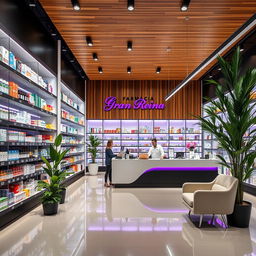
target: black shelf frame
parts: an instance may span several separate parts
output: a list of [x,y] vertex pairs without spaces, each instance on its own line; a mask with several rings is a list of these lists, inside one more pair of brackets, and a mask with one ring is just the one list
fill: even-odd
[[56,117],[57,115],[54,113],[50,112],[38,107],[28,103],[29,102],[16,98],[15,98],[7,94],[5,94],[1,92],[0,93],[0,97],[2,97],[10,101],[11,102],[17,103],[22,106],[24,106],[30,108],[40,114],[41,113],[47,114],[48,116],[52,116]]
[[83,137],[86,135],[80,134],[76,134],[64,132],[61,132],[62,135],[76,137]]
[[35,172],[30,174],[16,176],[6,180],[0,182],[0,186],[3,186],[8,185],[12,183],[17,182],[24,180],[31,179],[29,178],[34,178],[43,173],[44,173],[44,170],[39,170]]
[[21,78],[27,82],[28,82],[32,85],[48,94],[50,96],[54,98],[57,98],[57,96],[53,94],[46,89],[42,87],[38,84],[31,80],[27,77],[21,73],[11,67],[5,63],[1,61],[0,60],[0,65],[9,71],[12,72],[17,75]]
[[81,128],[84,128],[85,126],[86,125],[82,125],[80,124],[75,122],[68,119],[66,119],[62,117],[61,119],[63,123],[68,125],[72,124]]
[[7,146],[5,147],[12,146],[18,146],[27,147],[25,146],[30,147],[41,147],[53,145],[53,143],[45,143],[29,142],[11,142],[8,141],[4,142],[0,142],[0,146]]
[[32,130],[39,131],[52,132],[56,132],[56,129],[50,129],[42,127],[30,125],[17,122],[13,122],[8,120],[2,119],[0,119],[0,126],[11,127],[17,128],[21,128],[25,130]]
[[74,113],[78,113],[80,115],[84,116],[84,113],[83,113],[77,109],[65,102],[66,101],[61,100],[61,103],[65,106],[64,109],[65,107],[69,110],[66,111],[72,111]]
[[[40,162],[44,161],[40,158],[42,157],[29,157],[31,158],[26,158],[15,160],[4,161],[0,162],[0,167],[10,166],[11,165],[22,164],[36,162]],[[50,159],[50,157],[45,157],[46,159]]]

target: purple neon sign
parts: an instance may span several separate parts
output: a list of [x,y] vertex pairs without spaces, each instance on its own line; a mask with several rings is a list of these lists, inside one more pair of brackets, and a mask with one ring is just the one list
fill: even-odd
[[104,110],[105,111],[110,111],[114,109],[118,109],[121,110],[126,109],[130,109],[139,110],[137,109],[146,110],[162,110],[165,108],[165,104],[158,104],[151,100],[148,101],[142,98],[137,99],[133,101],[133,104],[127,103],[117,103],[117,98],[113,96],[109,96],[111,97],[107,97],[104,102],[105,103]]

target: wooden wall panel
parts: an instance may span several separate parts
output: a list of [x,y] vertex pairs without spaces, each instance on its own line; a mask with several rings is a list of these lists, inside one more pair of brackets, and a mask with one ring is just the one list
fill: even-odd
[[[168,92],[175,88],[180,81],[149,80],[89,80],[86,85],[87,119],[194,119],[193,115],[201,115],[201,90],[200,81],[192,81],[169,100],[165,102],[164,99]],[[117,99],[117,103],[133,103],[133,101],[127,101],[123,100],[123,97],[133,97],[137,96],[148,97],[153,97],[155,103],[164,103],[166,108],[163,110],[142,110],[126,109],[120,110],[116,109],[109,111],[104,111],[104,100],[110,96],[115,96]]]

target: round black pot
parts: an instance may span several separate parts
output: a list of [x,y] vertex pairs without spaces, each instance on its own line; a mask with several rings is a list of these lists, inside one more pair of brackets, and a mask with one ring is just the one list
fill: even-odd
[[64,204],[65,202],[66,192],[66,188],[62,189],[62,191],[60,193],[61,199],[60,204]]
[[249,225],[251,213],[252,205],[250,202],[245,201],[244,200],[242,205],[238,204],[235,204],[234,210],[233,213],[227,216],[228,222],[229,225],[231,226],[243,228],[247,228]]
[[58,210],[58,203],[47,203],[43,204],[43,207],[44,215],[52,215],[57,214]]

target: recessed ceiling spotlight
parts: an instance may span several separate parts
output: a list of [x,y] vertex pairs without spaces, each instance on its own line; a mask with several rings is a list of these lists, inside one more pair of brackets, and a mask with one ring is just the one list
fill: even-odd
[[159,74],[160,74],[161,70],[161,67],[157,67],[156,69],[156,73]]
[[244,47],[242,43],[240,46],[240,52],[243,52],[244,51]]
[[72,63],[75,61],[73,59],[69,61]]
[[214,77],[211,75],[209,75],[210,80],[212,78]]
[[168,46],[166,49],[166,52],[170,52],[171,50],[170,46],[169,48]]
[[102,67],[98,67],[98,71],[101,75],[103,72],[103,71]]
[[56,36],[57,34],[53,32],[51,34],[52,36]]
[[88,46],[92,47],[93,45],[92,38],[90,36],[86,36],[86,42]]
[[180,7],[181,11],[185,12],[186,10],[187,12],[190,2],[190,0],[182,0],[181,9]]
[[29,3],[29,7],[36,7],[36,1],[34,0],[30,0]]
[[98,61],[98,58],[97,53],[94,53],[92,54],[93,58],[94,61]]
[[130,74],[131,74],[131,67],[129,67],[131,66],[127,67],[127,73]]
[[133,11],[135,9],[134,0],[127,0],[127,8],[129,11]]
[[128,51],[132,51],[133,47],[132,49],[132,41],[128,41],[127,44],[127,49]]
[[221,68],[218,68],[218,71],[221,71]]
[[79,0],[71,0],[72,5],[74,10],[77,11],[79,11],[81,9],[80,6]]
[[62,48],[62,51],[65,52],[68,50],[66,48]]

